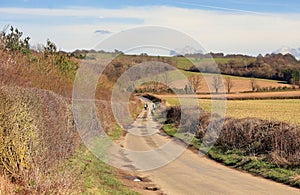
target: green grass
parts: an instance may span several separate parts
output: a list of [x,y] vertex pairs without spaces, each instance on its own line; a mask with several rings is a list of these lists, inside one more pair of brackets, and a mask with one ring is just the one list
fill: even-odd
[[[185,76],[189,78],[189,77],[196,76],[207,76],[205,77],[214,76],[217,74],[209,73],[204,73],[194,72],[182,70],[180,70],[181,73],[185,75]],[[246,80],[245,81],[245,82],[249,81],[249,83],[251,79],[254,79],[249,77],[236,76],[220,74],[222,78],[228,77],[232,79]],[[262,81],[267,82],[274,83],[283,82],[278,80],[274,80],[259,78],[253,78],[257,81]]]
[[[287,184],[288,185],[300,188],[300,168],[283,168],[265,161],[265,157],[263,156],[254,157],[254,156],[245,155],[242,150],[234,149],[228,149],[225,147],[219,146],[215,146],[209,150],[208,155],[211,159],[215,160],[229,166],[246,171],[255,175],[259,175],[272,180]],[[162,129],[170,136],[174,137],[177,131],[175,126],[171,124],[165,124]],[[201,140],[197,139],[198,138],[193,138],[190,144],[191,147],[195,149],[199,149],[201,145]]]
[[222,64],[227,64],[233,61],[237,62],[237,64],[248,64],[252,62],[255,62],[256,58],[200,58],[186,57],[188,58],[182,57],[173,57],[172,59],[175,63],[177,68],[188,70],[192,65],[201,64],[207,64],[211,63]]
[[87,59],[91,58],[104,59],[112,59],[116,57],[116,55],[111,53],[88,53],[86,57]]
[[[226,147],[218,146],[214,146],[209,150],[208,155],[210,158],[226,165],[229,166],[246,171],[255,175],[257,175],[283,183],[291,186],[300,188],[300,168],[288,168],[278,167],[277,165],[269,163],[265,160],[265,156],[259,156],[257,157],[253,156],[245,155],[243,151],[236,149],[227,149]],[[173,137],[177,131],[175,126],[171,124],[164,124],[163,129],[168,135]],[[199,149],[201,145],[201,140],[197,139],[198,138],[193,138],[190,144],[191,148]]]
[[123,134],[123,130],[120,126],[116,124],[114,127],[114,128],[111,129],[108,134],[109,138],[113,139],[111,140],[116,140],[120,139]]
[[[237,149],[233,150],[228,149],[224,147],[219,146],[215,146],[207,153],[210,158],[229,166],[246,171],[255,175],[259,175],[272,180],[287,184],[288,185],[300,188],[300,168],[283,168],[265,161],[265,157],[261,156],[257,157],[245,155],[242,151]],[[164,124],[163,129],[168,135],[174,137],[177,131],[176,128],[171,124]],[[193,138],[190,144],[191,148],[199,149],[201,145],[201,140],[197,139],[198,138]]]
[[172,59],[175,63],[177,68],[182,69],[188,69],[192,66],[194,61],[192,59],[191,61],[188,59],[184,57],[173,57]]
[[162,128],[165,132],[167,134],[170,136],[173,136],[171,137],[175,136],[176,132],[177,134],[177,129],[174,125],[170,124],[164,124]]
[[272,180],[287,184],[288,185],[300,188],[300,168],[285,168],[279,167],[274,164],[269,163],[264,161],[264,157],[257,157],[244,155],[242,151],[238,150],[229,150],[223,147],[218,147],[214,146],[208,153],[208,156],[211,158],[228,166],[231,166],[251,173],[255,175],[259,175]]
[[186,57],[188,58],[183,57],[179,57],[175,58],[174,56],[173,60],[176,64],[176,68],[188,70],[191,66],[196,65],[202,64],[215,63],[217,64],[222,63],[229,63],[229,62],[234,59],[228,58],[198,58]]
[[177,131],[177,128],[172,124],[164,124],[162,127],[163,131],[168,135],[172,137],[176,137],[175,136],[180,139],[182,135],[182,139],[183,138],[182,140],[185,140],[190,141],[189,145],[193,148],[198,149],[200,148],[201,144],[200,140],[195,137],[192,137],[192,139],[185,139],[184,134],[179,133],[179,134],[176,135]]
[[[124,121],[121,121],[125,124],[129,125],[132,121],[132,119],[136,119],[141,112],[144,108],[144,104],[140,101],[141,100],[135,99],[135,101],[130,102],[132,106],[131,111],[131,116],[126,116],[128,117],[127,119],[125,118],[121,119]],[[108,134],[109,138],[113,140],[117,140],[121,138],[124,134],[124,130],[123,129],[119,124],[115,124],[108,132]]]
[[[174,70],[168,72],[170,82],[184,79],[195,76],[212,77],[219,74],[210,73],[206,73],[194,72],[182,70]],[[243,82],[249,82],[250,84],[250,80],[253,78],[237,76],[236,76],[220,74],[222,78],[228,77],[234,80],[243,80]],[[266,79],[258,78],[254,78],[257,81],[265,82],[269,82],[271,86],[272,83],[277,83],[282,82],[282,81]],[[161,77],[163,77],[162,75]]]
[[79,185],[77,190],[81,192],[81,194],[98,194],[109,195],[113,194],[118,195],[134,195],[139,194],[124,186],[121,181],[117,178],[116,173],[116,169],[113,168],[101,161],[96,157],[85,147],[81,146],[71,158],[70,158],[66,164],[66,167],[75,174],[78,178],[78,182],[73,185]]

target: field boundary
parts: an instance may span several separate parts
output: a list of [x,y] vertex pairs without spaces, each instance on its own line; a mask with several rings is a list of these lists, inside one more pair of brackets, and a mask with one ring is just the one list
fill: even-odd
[[[278,99],[300,99],[300,91],[283,91],[281,92],[262,92],[244,93],[226,94],[226,96],[225,96],[227,100],[257,100]],[[224,94],[196,94],[198,95],[192,94],[165,94],[157,95],[151,94],[151,95],[161,99],[168,98],[187,98],[208,99],[214,99],[212,100],[224,99]]]

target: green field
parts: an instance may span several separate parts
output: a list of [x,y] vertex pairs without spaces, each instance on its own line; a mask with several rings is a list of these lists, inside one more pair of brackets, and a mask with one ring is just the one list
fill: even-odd
[[[269,120],[275,120],[287,122],[291,124],[300,124],[300,99],[276,99],[272,100],[226,100],[226,117],[241,118],[252,117],[264,119]],[[206,111],[211,112],[211,101],[220,101],[218,100],[212,100],[200,99],[199,101],[200,107]],[[179,105],[179,102],[177,98],[166,98],[166,101],[171,105]]]
[[[189,71],[179,70],[172,70],[174,71],[169,71],[168,74],[170,81],[175,81],[181,79],[182,79],[181,74],[188,78],[190,77],[197,76],[212,77],[218,75],[219,75],[223,78],[228,77],[234,80],[249,81],[253,78],[246,77],[236,76],[220,74],[208,73],[193,72]],[[271,85],[275,83],[281,82],[283,81],[275,80],[266,79],[258,78],[254,78],[256,81],[267,82]]]
[[232,61],[238,62],[241,64],[253,62],[255,61],[255,58],[202,58],[184,57],[173,57],[173,61],[176,63],[176,67],[182,69],[188,70],[192,65],[197,65],[216,64],[227,64],[231,62]]

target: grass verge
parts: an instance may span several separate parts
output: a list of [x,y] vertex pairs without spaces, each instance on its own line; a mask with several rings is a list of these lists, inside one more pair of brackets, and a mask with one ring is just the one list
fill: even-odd
[[177,128],[172,124],[164,124],[162,128],[165,133],[172,137],[174,137],[177,131]]
[[98,194],[109,195],[113,194],[118,195],[135,195],[139,193],[133,191],[128,188],[118,179],[117,174],[115,169],[101,161],[90,152],[86,147],[82,145],[78,148],[76,152],[71,158],[67,160],[65,167],[69,167],[71,172],[76,172],[73,174],[78,175],[77,184],[78,188],[75,193],[90,194]]
[[265,178],[269,179],[295,187],[300,188],[300,168],[286,168],[280,167],[275,164],[267,163],[269,162],[264,161],[265,156],[251,156],[245,155],[242,151],[238,150],[231,150],[224,148],[226,147],[215,146],[207,153],[210,158],[229,166],[242,170],[246,171],[255,175],[261,176]]
[[[300,167],[281,167],[275,164],[270,163],[265,160],[266,156],[251,156],[244,154],[244,152],[240,150],[235,150],[229,149],[225,147],[219,146],[214,146],[208,153],[208,157],[227,166],[229,166],[241,170],[246,171],[254,175],[261,176],[265,178],[269,179],[295,187],[300,188]],[[165,133],[172,137],[174,137],[178,129],[172,124],[165,124],[162,128]],[[201,145],[201,140],[194,137],[189,145],[193,149],[199,149]]]

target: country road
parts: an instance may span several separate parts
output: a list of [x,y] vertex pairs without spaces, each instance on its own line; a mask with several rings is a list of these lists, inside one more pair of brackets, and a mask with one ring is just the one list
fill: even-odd
[[[300,190],[296,188],[291,187],[258,177],[253,176],[250,174],[238,171],[222,165],[204,156],[203,157],[189,150],[185,150],[179,157],[167,164],[165,163],[171,159],[170,153],[180,153],[183,146],[175,142],[167,149],[161,148],[161,146],[171,142],[171,138],[160,133],[158,128],[159,124],[152,120],[151,114],[144,110],[132,126],[131,126],[123,144],[124,149],[132,150],[141,152],[155,150],[159,152],[149,154],[138,158],[133,155],[126,155],[131,165],[135,170],[140,171],[139,174],[150,179],[159,186],[162,191],[167,194],[174,195],[213,194],[300,194]],[[150,170],[152,165],[156,169]]]

